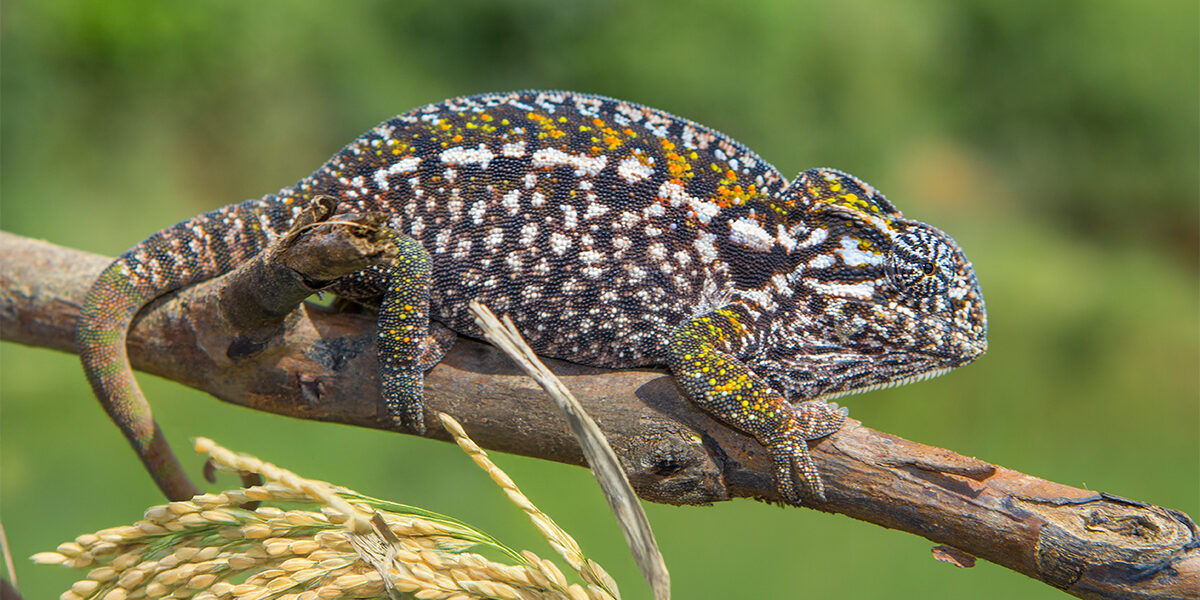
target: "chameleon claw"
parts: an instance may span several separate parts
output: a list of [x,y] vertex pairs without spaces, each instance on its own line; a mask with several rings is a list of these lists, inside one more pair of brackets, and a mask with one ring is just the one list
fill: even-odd
[[821,477],[812,459],[806,442],[802,440],[795,442],[793,450],[793,457],[796,469],[798,470],[801,477],[813,495],[822,502],[826,501],[825,488]]
[[393,422],[401,426],[404,430],[419,434],[425,434],[424,406],[422,390],[423,386],[423,378],[420,372],[412,369],[398,369],[394,370],[386,370],[383,376],[383,386],[384,405]]
[[788,428],[773,436],[766,443],[774,465],[777,488],[786,502],[797,505],[802,504],[796,488],[796,480],[799,479],[814,497],[821,501],[826,500],[823,482],[809,452],[806,441],[795,428]]

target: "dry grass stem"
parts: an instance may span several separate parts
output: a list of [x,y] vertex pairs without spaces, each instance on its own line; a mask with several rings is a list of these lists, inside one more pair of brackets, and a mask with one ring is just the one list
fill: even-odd
[[[668,600],[670,596],[670,576],[647,518],[617,457],[598,426],[561,380],[546,367],[523,339],[508,316],[501,320],[480,302],[472,301],[467,307],[488,341],[503,351],[545,390],[566,418],[616,518],[637,565],[659,600]],[[572,567],[581,573],[589,583],[603,587],[612,583],[611,577],[601,569],[593,570],[593,565],[572,563]],[[530,513],[537,526],[542,529],[534,515]],[[564,554],[569,562],[573,559]]]
[[[321,481],[307,479],[255,457],[234,453],[203,437],[196,442],[197,451],[208,453],[218,468],[262,475],[265,485],[194,496],[191,500],[150,507],[140,522],[83,535],[32,557],[35,563],[88,570],[87,575],[59,597],[65,600],[119,600],[143,598],[192,598],[196,600],[332,600],[394,597],[396,591],[417,598],[465,600],[487,598],[522,600],[585,598],[591,600],[613,600],[615,586],[570,584],[556,566],[529,553],[519,552],[455,519],[418,508],[376,499]],[[578,552],[578,546],[544,514],[540,527],[551,527]],[[506,564],[469,550],[477,547],[509,558],[516,564]],[[493,479],[512,482],[492,464]],[[583,565],[595,564],[577,552],[575,561]],[[254,509],[242,508],[249,502],[261,503]]]

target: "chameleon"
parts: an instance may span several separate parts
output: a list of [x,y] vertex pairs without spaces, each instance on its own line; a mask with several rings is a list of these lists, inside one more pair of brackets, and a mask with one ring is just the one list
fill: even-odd
[[330,288],[345,299],[378,301],[377,343],[382,391],[381,409],[398,427],[424,432],[422,374],[443,356],[456,336],[482,337],[466,307],[472,299],[509,316],[537,354],[598,367],[667,366],[684,394],[700,409],[733,429],[753,437],[769,450],[777,491],[788,503],[826,496],[807,443],[838,431],[848,413],[829,399],[926,379],[974,361],[986,350],[986,309],[973,266],[952,238],[932,226],[906,218],[881,192],[850,174],[830,168],[806,169],[791,181],[751,150],[718,131],[657,109],[598,95],[561,91],[522,91],[453,98],[395,116],[362,135],[297,184],[266,196],[213,210],[161,230],[122,254],[102,272],[87,295],[76,330],[80,359],[96,395],[168,497],[183,499],[192,491],[134,379],[125,348],[126,333],[137,311],[159,295],[226,273],[284,234],[313,199],[329,195],[347,212],[384,212],[399,250],[394,261],[344,277]]

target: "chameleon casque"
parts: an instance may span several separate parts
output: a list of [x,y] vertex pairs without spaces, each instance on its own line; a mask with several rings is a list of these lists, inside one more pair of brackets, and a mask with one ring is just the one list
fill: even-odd
[[168,481],[183,473],[150,460],[152,453],[169,452],[133,377],[125,350],[125,333],[138,310],[160,294],[226,273],[287,231],[298,214],[318,195],[333,196],[342,212],[389,212],[400,254],[392,266],[371,268],[338,281],[332,291],[354,299],[381,298],[377,337],[385,408],[408,430],[424,431],[422,374],[446,352],[454,336],[438,335],[437,322],[459,334],[480,337],[466,306],[474,299],[511,318],[537,353],[584,364],[612,368],[667,364],[682,389],[705,412],[764,443],[773,458],[778,489],[785,500],[799,502],[801,486],[820,499],[825,491],[805,442],[836,432],[846,416],[829,398],[929,378],[972,361],[986,350],[986,308],[971,264],[949,235],[903,216],[880,192],[851,175],[832,169],[809,169],[790,182],[766,161],[720,132],[652,108],[600,96],[558,91],[526,91],[455,98],[409,111],[371,129],[297,184],[263,197],[211,211],[160,231],[121,255],[102,273],[87,297],[76,333],[82,362],[97,396],[169,497]]

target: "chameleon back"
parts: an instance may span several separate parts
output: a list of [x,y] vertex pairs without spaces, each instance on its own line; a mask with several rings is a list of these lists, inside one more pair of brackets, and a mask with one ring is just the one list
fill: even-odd
[[772,221],[770,198],[780,195],[787,181],[767,162],[721,133],[654,109],[607,98],[564,92],[525,92],[460,98],[418,109],[385,122],[354,142],[312,175],[278,194],[282,203],[301,204],[319,193],[346,199],[352,210],[385,210],[394,214],[392,226],[420,241],[434,260],[430,316],[463,334],[478,335],[465,305],[475,298],[513,319],[537,352],[591,365],[615,367],[665,363],[664,338],[674,326],[713,303],[737,280],[761,280],[762,271],[786,266],[780,261],[740,265],[729,241],[731,221],[749,215]]

